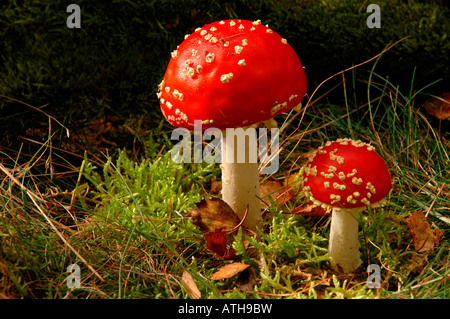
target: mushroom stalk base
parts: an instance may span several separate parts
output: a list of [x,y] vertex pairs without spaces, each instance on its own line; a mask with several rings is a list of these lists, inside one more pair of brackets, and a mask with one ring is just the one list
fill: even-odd
[[329,243],[329,252],[331,256],[331,265],[336,270],[340,270],[346,273],[352,273],[360,266],[362,262],[360,258],[358,234],[358,222],[360,209],[337,210],[333,209],[331,220],[331,225]]
[[256,230],[256,226],[260,226],[261,220],[261,210],[259,178],[259,173],[256,144],[257,142],[255,130],[248,130],[243,134],[236,134],[236,130],[232,134],[222,131],[222,162],[221,166],[222,170],[222,198],[233,210],[241,220],[244,216],[248,205],[248,213],[243,225],[252,230]]

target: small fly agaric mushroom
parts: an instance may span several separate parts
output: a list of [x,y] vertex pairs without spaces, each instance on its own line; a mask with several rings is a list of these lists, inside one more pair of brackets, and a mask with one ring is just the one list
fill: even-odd
[[[306,78],[301,64],[293,48],[279,35],[259,21],[253,21],[235,19],[215,22],[197,29],[190,35],[174,50],[162,82],[159,86],[158,96],[163,114],[172,125],[189,129],[194,129],[194,121],[201,120],[203,129],[214,128],[222,130],[222,193],[224,201],[228,203],[241,219],[249,206],[244,226],[255,229],[261,219],[261,205],[259,195],[259,178],[258,163],[249,153],[256,154],[256,134],[245,134],[250,138],[244,149],[236,149],[234,140],[235,134],[227,139],[226,130],[243,127],[271,120],[274,116],[298,106],[306,93]],[[245,162],[238,162],[230,156],[231,160],[227,160],[226,152],[237,157],[237,152],[245,152]]]
[[375,207],[383,203],[391,188],[391,176],[383,160],[375,151],[374,147],[359,141],[348,139],[339,139],[333,142],[328,142],[317,150],[315,154],[308,162],[303,172],[304,190],[315,204],[332,211],[329,245],[332,266],[337,270],[341,269],[346,273],[353,273],[361,265],[358,236],[358,227],[359,213],[368,206]]

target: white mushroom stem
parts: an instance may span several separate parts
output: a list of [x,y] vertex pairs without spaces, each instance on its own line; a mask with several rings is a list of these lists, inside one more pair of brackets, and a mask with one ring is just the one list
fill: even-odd
[[256,130],[252,129],[246,130],[239,128],[227,132],[222,130],[222,198],[234,211],[241,220],[244,216],[248,205],[248,212],[243,225],[252,230],[256,230],[256,226],[260,226],[261,218],[261,205],[260,196],[259,175],[257,155],[257,143]]
[[352,273],[360,266],[362,262],[360,258],[358,234],[358,230],[359,222],[358,224],[359,214],[363,209],[357,208],[352,209],[333,209],[331,220],[331,225],[329,243],[329,252],[331,256],[331,265],[336,270],[341,270],[347,273]]

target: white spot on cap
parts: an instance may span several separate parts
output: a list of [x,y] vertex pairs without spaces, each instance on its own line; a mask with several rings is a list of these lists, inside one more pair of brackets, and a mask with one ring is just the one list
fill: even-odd
[[165,82],[163,79],[158,85],[158,88],[161,92],[163,85],[164,87]]
[[172,109],[173,105],[168,101],[167,100],[166,105],[168,109]]
[[241,66],[245,66],[246,64],[245,59],[242,59],[238,61],[238,65]]
[[175,50],[171,52],[171,57],[174,58],[177,56],[178,52],[179,51]]
[[366,189],[367,189],[373,194],[377,193],[376,192],[376,190],[375,187],[371,184],[373,183],[369,182],[366,184]]
[[346,186],[344,185],[339,184],[335,182],[334,184],[333,182],[333,188],[337,190],[345,190],[346,188]]
[[174,89],[173,93],[172,93],[174,97],[179,99],[181,102],[184,98],[184,97],[183,93],[180,92],[176,89]]
[[280,110],[281,106],[281,104],[279,103],[277,104],[276,104],[272,106],[270,111],[271,113],[271,115],[273,115]]
[[282,38],[281,41],[283,44],[287,44],[288,43],[286,39]]
[[229,83],[229,79],[230,81],[233,77],[233,73],[227,73],[229,74],[225,74],[221,75],[220,79],[222,83]]
[[190,67],[188,67],[184,69],[183,72],[186,75],[191,78],[195,75],[195,71],[194,68]]
[[261,23],[261,19],[260,21],[259,19],[255,21],[251,24],[256,25],[260,25]]
[[203,35],[207,34],[207,31],[206,30],[202,30],[200,33],[200,35],[205,36]]
[[219,23],[220,25],[224,25],[226,23],[224,21],[220,21]]
[[234,48],[236,53],[239,54],[242,52],[243,48],[242,46],[235,46]]
[[242,42],[242,46],[247,46],[248,44],[248,40],[247,39],[243,39]]
[[213,26],[213,27],[210,28],[210,31],[214,32],[215,30],[216,32],[217,28]]
[[339,202],[341,200],[341,196],[335,194],[332,194],[330,195],[331,203],[332,204]]
[[350,195],[347,197],[347,202],[351,204],[357,204],[357,200],[352,197],[354,196]]
[[348,173],[347,176],[348,178],[353,177],[357,174],[357,170],[355,168],[354,170],[353,168],[352,173]]
[[210,63],[214,60],[215,56],[215,54],[213,53],[208,53],[206,56],[206,62]]
[[319,173],[322,174],[320,175],[327,179],[333,179],[334,177],[334,173],[330,173],[328,174],[324,172]]
[[244,25],[242,24],[240,24],[239,28],[238,26],[239,30],[243,30],[244,29]]
[[197,65],[196,69],[198,73],[201,73],[203,69],[202,65]]
[[224,43],[224,47],[228,47],[230,43],[228,41]]
[[236,23],[232,20],[231,20],[229,25],[232,26],[234,26]]
[[352,183],[356,185],[361,185],[363,181],[361,178],[353,177],[352,179]]
[[204,38],[205,40],[209,40],[212,36],[212,34],[207,34]]

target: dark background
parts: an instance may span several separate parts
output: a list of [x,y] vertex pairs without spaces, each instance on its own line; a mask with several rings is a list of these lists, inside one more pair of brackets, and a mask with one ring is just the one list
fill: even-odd
[[[306,69],[309,95],[325,79],[337,72],[363,62],[379,53],[390,44],[408,37],[381,57],[374,71],[404,89],[409,90],[414,73],[414,88],[419,89],[437,80],[441,81],[426,90],[431,94],[438,94],[449,88],[450,46],[448,37],[450,29],[450,9],[443,1],[413,1],[387,0],[373,2],[381,6],[381,28],[369,29],[366,24],[368,2],[351,0],[327,1],[280,1],[272,0],[254,1],[234,0],[226,1],[206,0],[123,1],[97,2],[80,0],[76,2],[81,8],[81,29],[69,29],[66,25],[68,1],[11,1],[0,8],[0,128],[3,137],[22,133],[31,128],[48,125],[48,114],[69,128],[76,127],[95,119],[113,116],[124,120],[146,114],[146,124],[150,128],[163,119],[156,96],[157,85],[161,80],[173,49],[184,39],[184,35],[205,24],[221,19],[238,18],[253,20],[259,19],[285,38],[294,47]],[[355,90],[365,91],[367,86],[363,81],[368,79],[373,62],[356,69],[352,74],[356,80]],[[325,85],[322,93],[342,79],[337,77]],[[327,98],[338,104],[341,96],[330,94]],[[23,103],[41,108],[46,114]]]

